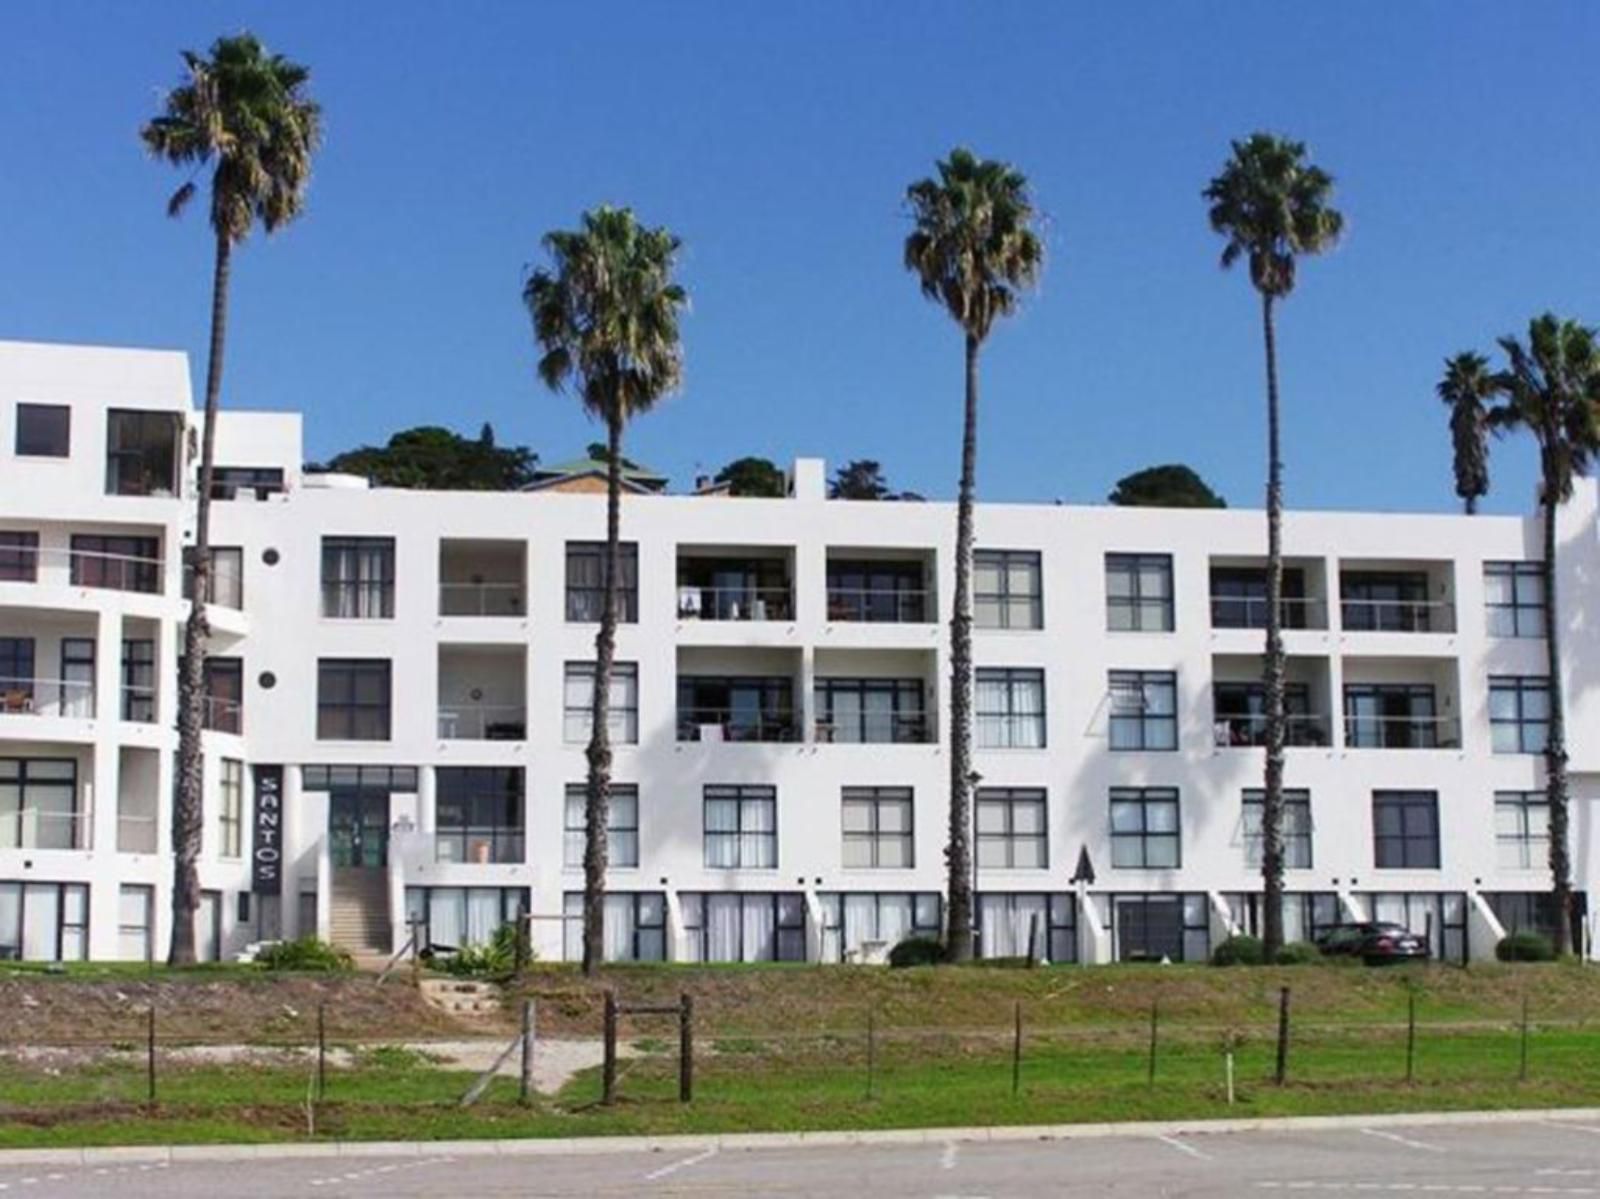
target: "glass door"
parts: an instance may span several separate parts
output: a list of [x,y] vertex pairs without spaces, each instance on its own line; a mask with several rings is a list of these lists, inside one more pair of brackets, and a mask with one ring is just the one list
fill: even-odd
[[62,638],[61,643],[61,688],[59,715],[84,719],[94,717],[95,641],[91,638]]
[[330,795],[329,824],[330,852],[334,867],[384,867],[387,863],[387,844],[389,825],[389,796],[387,792],[377,792],[359,789],[334,790]]

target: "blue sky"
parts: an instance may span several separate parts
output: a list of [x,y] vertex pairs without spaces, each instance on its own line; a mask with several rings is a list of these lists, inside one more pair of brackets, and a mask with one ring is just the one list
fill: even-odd
[[[1519,328],[1544,308],[1600,323],[1600,144],[1600,8],[1588,3],[808,4],[88,4],[11,2],[0,8],[0,114],[9,160],[0,177],[0,337],[184,347],[202,375],[211,251],[200,207],[179,222],[162,215],[176,176],[144,158],[134,133],[179,73],[178,50],[245,27],[311,68],[328,129],[305,218],[270,240],[254,237],[236,263],[224,404],[304,410],[313,458],[422,422],[495,430],[558,461],[598,435],[570,402],[539,388],[519,284],[543,234],[598,202],[624,203],[685,239],[687,387],[630,431],[630,451],[681,483],[742,454],[879,458],[896,485],[948,497],[959,461],[960,337],[900,268],[904,187],[957,142],[1022,166],[1049,221],[1047,274],[1025,312],[993,335],[984,360],[979,492],[988,499],[1098,501],[1122,472],[1159,461],[1189,461],[1238,507],[1258,502],[1264,432],[1258,306],[1243,274],[1221,272],[1198,192],[1226,156],[1228,139],[1259,127],[1295,134],[1336,177],[1349,235],[1337,253],[1308,265],[1280,323],[1290,505],[1442,509],[1453,505],[1444,409],[1431,395],[1444,356]],[[1532,497],[1533,449],[1516,439],[1494,446],[1492,510],[1518,510]]]

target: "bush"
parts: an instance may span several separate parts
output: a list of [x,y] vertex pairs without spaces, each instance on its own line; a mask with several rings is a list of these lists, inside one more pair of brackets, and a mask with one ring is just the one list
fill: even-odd
[[490,977],[508,975],[515,969],[517,931],[514,924],[508,923],[500,926],[486,944],[462,947],[452,954],[434,959],[434,964],[443,971],[457,977]]
[[353,968],[353,961],[349,953],[343,949],[320,940],[312,934],[295,940],[274,942],[262,946],[256,954],[255,961],[269,970],[300,971],[341,971]]
[[899,968],[938,964],[946,960],[945,946],[937,939],[930,937],[910,937],[896,944],[891,950],[888,956],[889,967]]
[[1214,948],[1211,957],[1211,964],[1215,966],[1260,965],[1265,961],[1262,944],[1258,938],[1247,935],[1235,935],[1225,939]]
[[1496,947],[1496,958],[1503,962],[1541,962],[1554,960],[1555,956],[1551,940],[1538,933],[1525,931],[1510,934],[1499,941]]
[[1310,942],[1299,941],[1288,943],[1281,947],[1276,959],[1278,965],[1299,965],[1315,963],[1321,960],[1322,956],[1317,946]]

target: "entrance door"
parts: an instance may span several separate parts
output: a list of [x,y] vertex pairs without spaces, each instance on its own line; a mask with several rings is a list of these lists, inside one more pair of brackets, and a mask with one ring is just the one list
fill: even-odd
[[389,793],[358,789],[333,790],[330,797],[329,832],[332,863],[335,867],[381,867],[387,865],[387,845],[389,826]]

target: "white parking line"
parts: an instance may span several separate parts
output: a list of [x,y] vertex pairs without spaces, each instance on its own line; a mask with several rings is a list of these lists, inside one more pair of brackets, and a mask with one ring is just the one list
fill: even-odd
[[1157,1135],[1155,1139],[1175,1149],[1200,1160],[1212,1160],[1211,1156],[1174,1137],[1166,1135]]
[[940,1167],[945,1170],[950,1170],[954,1168],[958,1153],[958,1146],[953,1140],[945,1143],[941,1156]]
[[666,1177],[682,1169],[695,1165],[716,1155],[718,1149],[714,1145],[701,1153],[663,1167],[644,1176],[646,1180],[653,1181]]
[[1411,1149],[1432,1152],[1445,1152],[1443,1147],[1411,1139],[1398,1134],[1378,1129],[1362,1128],[1360,1132],[1366,1135],[1391,1141]]

